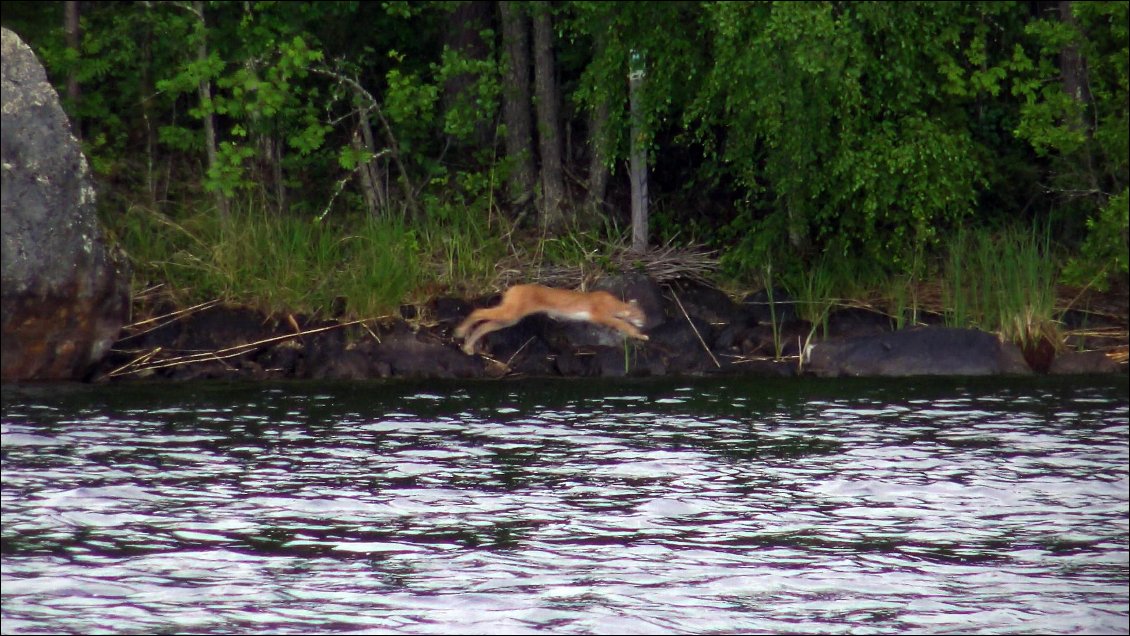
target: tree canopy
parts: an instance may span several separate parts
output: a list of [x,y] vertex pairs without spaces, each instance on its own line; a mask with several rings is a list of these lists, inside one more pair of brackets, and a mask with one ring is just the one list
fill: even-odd
[[335,217],[397,218],[409,228],[427,222],[501,235],[494,216],[520,226],[548,217],[543,233],[625,223],[630,122],[627,75],[633,51],[645,62],[640,129],[651,166],[652,242],[697,241],[719,250],[730,275],[753,276],[769,263],[800,270],[825,257],[862,259],[888,271],[913,271],[960,227],[1047,227],[1056,238],[1069,282],[1100,284],[1127,271],[1130,69],[1127,2],[362,2],[184,2],[80,2],[79,31],[69,41],[62,3],[5,2],[3,21],[36,48],[58,87],[77,82],[64,101],[111,202],[157,208],[170,217],[233,200],[259,214],[324,222]]

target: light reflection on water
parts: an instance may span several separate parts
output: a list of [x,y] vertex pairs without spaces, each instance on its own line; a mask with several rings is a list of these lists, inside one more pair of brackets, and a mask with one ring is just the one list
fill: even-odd
[[193,385],[3,388],[3,632],[196,632],[573,633],[772,632],[831,633],[1128,633],[1128,390],[1126,377],[1095,380],[949,380],[891,382],[755,381],[538,382],[391,384]]

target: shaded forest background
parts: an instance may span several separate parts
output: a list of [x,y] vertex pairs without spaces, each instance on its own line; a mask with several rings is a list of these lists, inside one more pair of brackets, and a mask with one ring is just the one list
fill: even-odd
[[[1127,273],[1130,82],[1127,2],[1055,2],[149,2],[3,2],[3,24],[23,37],[44,61],[97,175],[103,219],[134,264],[136,292],[158,289],[185,304],[220,297],[269,309],[366,315],[441,292],[478,292],[568,266],[578,277],[624,265],[629,227],[628,159],[634,130],[649,163],[649,245],[706,247],[718,256],[717,281],[734,286],[778,285],[811,297],[881,296],[902,305],[923,280],[943,279],[951,314],[976,249],[1005,269],[1039,268],[1038,285],[1124,286]],[[628,74],[643,69],[633,119]],[[1015,244],[1030,250],[1013,262],[1003,258]]]

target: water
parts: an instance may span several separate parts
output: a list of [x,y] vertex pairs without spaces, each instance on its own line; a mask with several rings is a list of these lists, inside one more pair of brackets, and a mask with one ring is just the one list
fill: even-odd
[[1128,633],[1128,382],[1122,378],[853,381],[787,380],[290,384],[222,384],[5,387],[2,394],[3,629],[5,633],[689,633]]

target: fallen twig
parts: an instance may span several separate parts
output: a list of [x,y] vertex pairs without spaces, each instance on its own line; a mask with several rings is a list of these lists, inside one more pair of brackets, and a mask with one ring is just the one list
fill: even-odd
[[677,294],[672,289],[672,296],[676,301],[679,307],[705,351],[706,351],[716,366],[721,369],[721,365],[717,359],[706,344],[704,340],[691,319],[690,319]]
[[536,338],[530,337],[527,341],[512,354],[505,364],[507,369],[511,368],[511,364],[516,357]]
[[222,302],[219,298],[165,314],[143,320],[124,326],[122,330],[128,330],[141,327],[141,326],[158,321],[163,321],[139,332],[130,334],[120,340],[123,341],[148,333],[181,319],[187,315],[208,309]]
[[197,353],[163,360],[159,362],[126,371],[121,370],[129,367],[133,362],[110,373],[110,377],[137,373],[186,364],[222,360],[238,356],[264,345],[361,323],[363,320],[352,321],[284,335],[272,337],[249,343],[234,346],[214,351]]

